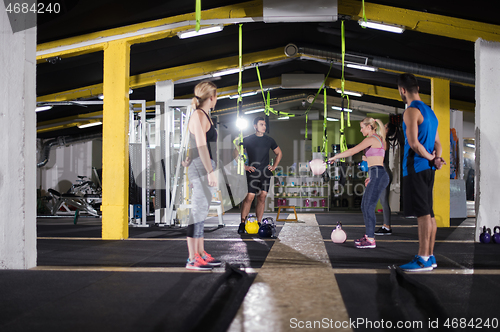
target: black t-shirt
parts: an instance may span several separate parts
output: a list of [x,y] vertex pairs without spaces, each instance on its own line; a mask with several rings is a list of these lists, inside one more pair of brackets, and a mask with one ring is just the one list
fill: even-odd
[[269,163],[269,151],[270,149],[274,151],[278,146],[273,138],[267,135],[259,136],[254,134],[249,136],[248,136],[243,139],[243,145],[247,153],[248,157],[248,162],[249,166],[253,166],[257,169],[263,170]]

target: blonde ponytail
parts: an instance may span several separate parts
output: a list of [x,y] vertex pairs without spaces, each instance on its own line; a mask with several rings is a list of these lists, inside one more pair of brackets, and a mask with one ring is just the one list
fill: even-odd
[[385,141],[386,139],[386,133],[385,126],[381,120],[379,119],[375,119],[376,122],[378,126],[377,127],[376,131],[378,135],[382,138],[382,141]]
[[207,99],[213,96],[216,96],[216,92],[217,88],[215,84],[212,82],[208,81],[204,81],[199,83],[195,86],[194,92],[194,96],[192,99],[192,103],[193,110],[194,110],[198,109],[200,104],[201,104]]
[[386,138],[386,132],[385,127],[383,123],[380,119],[369,118],[365,118],[362,122],[365,126],[369,126],[376,131],[377,135],[378,135],[382,138],[382,142],[384,142]]

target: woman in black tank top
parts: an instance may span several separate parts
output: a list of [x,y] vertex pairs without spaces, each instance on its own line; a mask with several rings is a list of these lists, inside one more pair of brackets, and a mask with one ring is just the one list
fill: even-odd
[[217,177],[215,171],[216,164],[213,159],[210,144],[215,144],[217,140],[217,132],[215,127],[208,114],[209,110],[213,109],[217,103],[216,86],[211,82],[201,82],[195,88],[195,96],[192,101],[192,106],[194,110],[191,116],[188,124],[190,143],[190,151],[189,158],[182,164],[188,167],[188,175],[189,181],[192,186],[191,205],[187,230],[187,244],[189,253],[189,257],[185,268],[192,270],[211,270],[213,266],[218,266],[222,263],[215,259],[204,250],[204,220],[208,217],[208,212],[212,198],[212,192],[215,188],[217,184]]

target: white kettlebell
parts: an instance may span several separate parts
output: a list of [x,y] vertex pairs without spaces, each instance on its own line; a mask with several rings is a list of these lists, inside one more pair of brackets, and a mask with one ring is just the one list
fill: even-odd
[[333,230],[331,234],[331,238],[333,243],[342,243],[346,242],[347,236],[345,232],[342,228],[342,225],[340,221],[338,222],[337,223],[336,228]]

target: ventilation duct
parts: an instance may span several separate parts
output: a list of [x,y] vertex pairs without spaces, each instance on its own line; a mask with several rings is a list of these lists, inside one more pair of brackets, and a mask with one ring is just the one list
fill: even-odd
[[83,135],[67,136],[63,136],[48,140],[44,142],[41,151],[41,156],[40,160],[37,164],[38,169],[39,168],[44,166],[48,163],[51,149],[54,147],[65,146],[69,145],[102,138],[102,133],[97,133],[93,134]]
[[[475,75],[454,70],[445,69],[432,66],[417,64],[409,62],[380,57],[366,56],[353,56],[346,53],[346,59],[353,59],[352,63],[356,63],[355,58],[363,58],[367,60],[364,64],[379,68],[403,72],[409,72],[418,75],[430,77],[437,77],[450,80],[450,81],[475,85]],[[322,58],[329,61],[334,61],[341,62],[342,54],[335,52],[322,50],[306,47],[299,47],[294,44],[288,44],[284,50],[286,55],[291,57],[300,54],[307,56]]]

